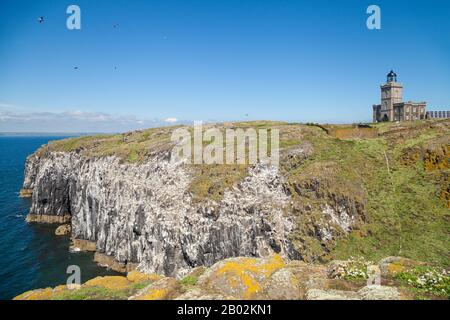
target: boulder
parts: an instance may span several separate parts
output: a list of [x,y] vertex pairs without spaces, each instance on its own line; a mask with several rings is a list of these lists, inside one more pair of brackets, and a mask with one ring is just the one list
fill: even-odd
[[311,289],[307,291],[306,295],[306,299],[309,300],[360,300],[360,297],[357,292],[352,291],[334,290]]
[[56,228],[55,233],[55,235],[60,236],[66,235],[71,233],[71,225],[69,224],[65,224]]
[[269,299],[278,300],[297,300],[302,298],[302,291],[301,293],[299,282],[291,270],[287,268],[283,268],[273,273],[272,275],[265,285],[265,293]]
[[72,238],[72,243],[70,247],[71,250],[78,251],[84,251],[95,252],[96,250],[96,243],[94,242],[82,239],[78,239]]
[[218,293],[209,293],[204,291],[200,288],[194,288],[177,297],[175,300],[235,300],[237,299],[231,296],[225,296]]
[[358,291],[358,292],[363,300],[399,300],[400,298],[400,294],[397,288],[388,286],[375,285],[371,285],[363,288]]
[[337,279],[341,278],[345,275],[345,271],[348,264],[348,261],[340,260],[333,260],[328,264],[327,269],[328,276],[333,279],[335,278]]
[[210,292],[219,293],[226,296],[232,296],[238,299],[255,299],[263,297],[263,284],[278,270],[284,267],[285,263],[281,257],[275,254],[267,258],[233,258],[222,261],[215,264],[200,277],[198,282],[199,286],[206,288]]
[[410,259],[401,257],[394,256],[390,256],[381,260],[378,265],[380,269],[382,277],[393,277],[396,273],[405,271],[412,267],[424,265],[424,263]]

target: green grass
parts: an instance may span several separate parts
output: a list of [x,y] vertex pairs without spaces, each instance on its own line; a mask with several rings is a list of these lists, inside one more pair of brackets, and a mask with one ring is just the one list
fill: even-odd
[[128,157],[128,161],[132,163],[137,161],[138,157],[138,154],[135,149],[132,149],[129,154]]
[[129,289],[123,290],[110,290],[105,288],[99,287],[86,287],[76,290],[72,290],[64,291],[54,297],[53,300],[126,300],[132,294]]
[[[438,198],[439,185],[436,178],[424,171],[423,164],[419,161],[414,165],[406,166],[402,165],[397,157],[403,153],[407,147],[419,146],[424,142],[436,138],[440,135],[427,133],[422,137],[412,139],[403,144],[397,144],[389,146],[384,143],[371,142],[363,148],[358,147],[359,151],[367,150],[363,162],[355,161],[352,166],[359,172],[364,174],[360,175],[368,194],[367,212],[368,221],[361,229],[366,236],[361,237],[359,232],[339,241],[333,251],[333,256],[341,258],[360,252],[370,259],[377,259],[391,255],[397,255],[430,262],[440,265],[449,265],[448,243],[449,219],[449,211]],[[390,168],[389,173],[384,156],[384,151],[388,155]],[[361,158],[351,152],[351,161]]]
[[137,283],[132,285],[132,289],[137,291],[143,289],[155,281],[149,280],[147,281],[145,281]]
[[78,152],[82,155],[90,157],[95,157],[116,156],[130,163],[137,163],[145,161],[146,157],[152,153],[161,150],[166,150],[170,148],[170,140],[171,132],[178,127],[165,127],[167,128],[150,129],[121,134],[109,135],[101,135],[73,138],[50,142],[50,143],[39,150],[38,154],[43,154],[47,151],[74,152]]
[[198,278],[192,275],[188,275],[180,280],[180,284],[185,287],[194,286],[197,284],[198,280]]
[[248,169],[248,165],[225,165],[214,164],[210,165],[191,165],[190,167],[193,173],[193,178],[188,189],[192,193],[194,202],[202,202],[208,199],[218,202],[223,198],[226,189],[233,187],[247,175]]

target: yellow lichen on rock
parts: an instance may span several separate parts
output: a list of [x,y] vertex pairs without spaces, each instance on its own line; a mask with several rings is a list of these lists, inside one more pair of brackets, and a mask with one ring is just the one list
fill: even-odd
[[168,299],[176,292],[179,287],[178,282],[173,278],[167,277],[159,280],[149,285],[145,288],[141,290],[136,294],[129,298],[129,300],[161,300]]
[[63,236],[64,235],[70,234],[71,230],[71,225],[69,224],[65,224],[56,228],[55,233],[55,235],[59,236]]
[[441,180],[441,185],[440,198],[444,203],[444,205],[448,208],[450,208],[450,174],[443,174]]
[[438,147],[433,150],[427,150],[427,151],[424,157],[424,166],[426,171],[439,170],[445,169],[449,168],[450,158],[450,144]]
[[169,292],[167,289],[151,289],[147,294],[137,297],[136,300],[164,300],[167,296]]
[[381,271],[382,275],[390,277],[394,276],[397,273],[405,271],[411,267],[424,265],[424,262],[416,261],[411,259],[400,257],[388,257],[383,259],[379,263],[379,267]]
[[112,290],[122,290],[127,288],[132,283],[126,279],[128,278],[126,278],[122,276],[106,276],[104,277],[97,277],[93,279],[86,282],[83,286],[88,287],[101,287]]
[[242,258],[235,260],[225,262],[223,266],[217,271],[218,274],[223,273],[229,271],[237,272],[248,271],[255,273],[265,274],[263,275],[267,277],[271,275],[275,271],[285,266],[283,259],[277,253],[262,263],[259,263],[260,259],[252,258]]
[[230,259],[218,265],[216,270],[212,274],[208,275],[208,282],[217,289],[224,286],[229,286],[230,290],[229,294],[244,298],[245,299],[252,299],[259,293],[262,291],[261,283],[269,277],[277,270],[285,266],[283,259],[278,255],[274,255],[267,259],[245,258]]
[[15,297],[13,300],[50,300],[53,295],[53,289],[51,288],[47,288],[43,289],[39,289],[26,292],[20,295]]
[[146,274],[138,271],[136,270],[127,273],[127,279],[132,282],[154,281],[156,281],[162,278],[162,277],[154,273],[150,274]]
[[72,289],[67,287],[69,286],[65,285],[60,285],[58,286],[53,289],[53,293],[59,293],[69,290],[70,290]]
[[387,267],[389,274],[394,275],[397,273],[405,271],[407,269],[404,265],[393,263],[391,265],[390,263]]
[[22,189],[21,189],[19,193],[19,197],[24,198],[30,198],[32,197],[33,189],[28,189],[24,188]]

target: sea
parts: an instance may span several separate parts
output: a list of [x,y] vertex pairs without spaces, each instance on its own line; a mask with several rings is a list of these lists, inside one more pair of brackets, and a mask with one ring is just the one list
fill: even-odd
[[64,139],[68,136],[35,136],[13,135],[0,135],[0,300],[7,300],[29,290],[40,288],[54,287],[61,284],[65,284],[71,273],[67,273],[69,266],[77,265],[81,271],[81,281],[84,282],[97,276],[112,275],[118,275],[114,271],[98,266],[93,260],[93,254],[85,252],[73,252],[69,251],[70,240],[69,236],[56,236],[54,233],[56,226],[32,223],[26,223],[25,219],[31,204],[30,199],[23,199],[18,196],[23,182],[25,161],[26,157],[51,140]]

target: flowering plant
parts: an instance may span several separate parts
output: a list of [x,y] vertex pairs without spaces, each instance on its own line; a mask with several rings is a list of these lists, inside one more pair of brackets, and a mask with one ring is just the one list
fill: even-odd
[[368,266],[372,265],[373,263],[364,259],[364,257],[354,258],[356,257],[351,257],[347,260],[343,261],[337,261],[331,266],[330,271],[330,276],[333,278],[349,280],[354,280],[367,279],[369,275],[368,274]]
[[442,270],[432,267],[416,267],[404,272],[400,272],[395,275],[395,278],[405,284],[413,287],[418,289],[419,291],[436,295],[443,296],[450,298],[450,272],[444,269]]

